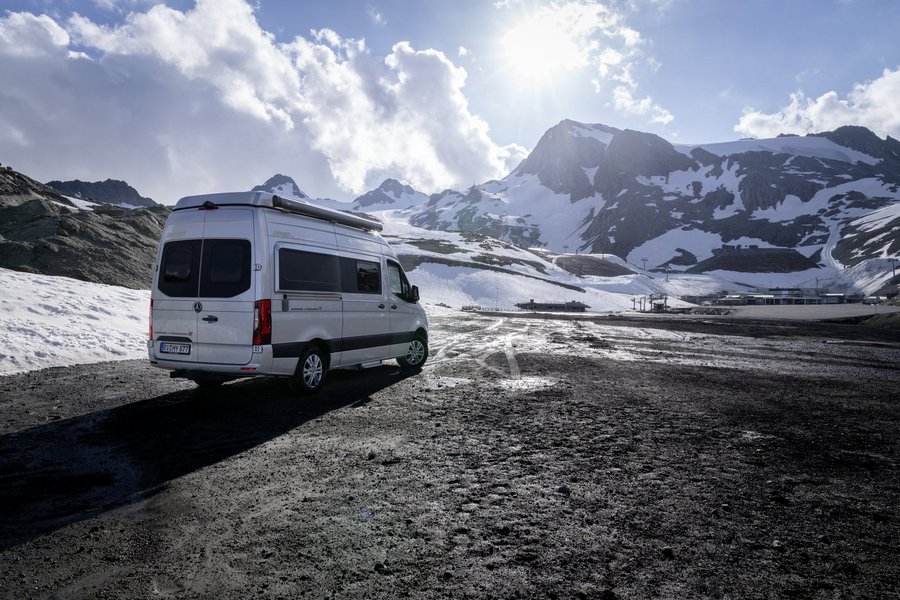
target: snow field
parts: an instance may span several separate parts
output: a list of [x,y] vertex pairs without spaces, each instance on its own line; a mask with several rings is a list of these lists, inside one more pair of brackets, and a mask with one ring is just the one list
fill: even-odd
[[29,274],[0,268],[0,375],[57,366],[146,357],[146,341],[148,333],[149,291],[124,288],[84,282],[68,278]]

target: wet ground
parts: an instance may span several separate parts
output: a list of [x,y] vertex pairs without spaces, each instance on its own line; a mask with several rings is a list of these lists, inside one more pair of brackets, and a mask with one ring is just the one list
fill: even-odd
[[273,597],[348,598],[897,598],[900,578],[900,440],[900,342],[851,326],[718,320],[542,319],[443,312],[433,317],[430,362],[422,373],[404,373],[395,365],[332,373],[318,397],[297,399],[280,381],[241,381],[206,396],[139,361],[51,369],[0,379],[0,596],[11,598]]

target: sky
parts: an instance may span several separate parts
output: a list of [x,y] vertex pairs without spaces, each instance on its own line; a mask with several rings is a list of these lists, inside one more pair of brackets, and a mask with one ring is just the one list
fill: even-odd
[[503,177],[526,156],[546,130],[565,118],[651,132],[677,143],[704,143],[831,130],[845,124],[865,125],[881,136],[900,137],[900,3],[889,0],[563,0],[353,1],[197,0],[0,0],[0,161],[41,181],[122,179],[156,201],[168,204],[188,194],[249,189],[277,173],[289,174],[309,196],[351,200],[392,176],[428,193]]

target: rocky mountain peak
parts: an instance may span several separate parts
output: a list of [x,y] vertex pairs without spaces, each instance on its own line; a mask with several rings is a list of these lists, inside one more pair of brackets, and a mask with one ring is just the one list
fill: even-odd
[[423,204],[427,201],[427,195],[417,191],[409,185],[392,178],[388,178],[377,188],[366,193],[354,200],[353,204],[354,210],[360,211],[371,210],[402,209]]
[[309,196],[302,191],[291,177],[281,174],[276,174],[270,178],[264,183],[253,188],[251,191],[261,191],[304,199],[309,199]]
[[50,181],[46,185],[65,195],[101,204],[122,205],[134,207],[151,207],[159,205],[150,198],[141,196],[137,190],[123,180],[106,179],[105,181],[87,182],[78,180],[62,181]]
[[867,128],[862,126],[847,125],[838,128],[833,131],[811,134],[813,136],[820,137],[824,137],[840,145],[863,153],[876,158],[886,158],[890,155],[888,151],[886,141],[881,139],[873,132]]
[[71,206],[71,202],[56,190],[12,169],[11,167],[0,165],[0,207],[19,205],[35,199],[43,199]]
[[403,194],[414,194],[415,190],[409,185],[392,178],[387,178],[377,189],[398,198]]
[[599,165],[607,148],[607,141],[616,134],[609,132],[610,128],[596,129],[568,120],[564,120],[546,132],[526,159],[513,171],[512,175],[536,175],[543,185],[557,193],[568,193],[575,200],[594,194],[592,183],[584,170]]

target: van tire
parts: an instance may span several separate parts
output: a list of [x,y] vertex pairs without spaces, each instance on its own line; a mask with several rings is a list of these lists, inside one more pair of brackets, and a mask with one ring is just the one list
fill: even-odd
[[300,357],[295,374],[292,381],[292,387],[303,394],[313,394],[319,391],[324,382],[327,369],[327,359],[323,351],[318,346],[312,345],[306,348]]
[[397,358],[398,362],[403,369],[420,369],[427,359],[428,353],[427,339],[422,334],[416,334],[413,339],[408,345],[406,354]]

